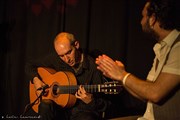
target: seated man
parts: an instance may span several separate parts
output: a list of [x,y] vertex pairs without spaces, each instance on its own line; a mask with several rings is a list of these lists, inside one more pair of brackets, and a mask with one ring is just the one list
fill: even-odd
[[[78,41],[76,40],[72,34],[66,32],[62,32],[57,35],[54,41],[54,47],[56,52],[45,57],[35,61],[31,61],[26,64],[26,72],[31,78],[35,88],[37,89],[45,85],[44,84],[43,82],[38,76],[37,68],[40,67],[48,67],[53,69],[57,71],[68,71],[72,72],[75,76],[77,80],[77,84],[80,85],[89,85],[105,83],[104,82],[101,72],[97,70],[95,62],[93,58],[86,54],[80,49],[80,45]],[[94,94],[89,93],[83,88],[85,87],[80,86],[78,90],[75,94],[77,100],[74,106],[70,108],[62,108],[52,101],[48,99],[44,100],[42,100],[39,106],[39,115],[40,113],[42,119],[45,120],[52,120],[56,119],[65,120],[98,120],[102,119],[102,115],[101,113],[106,110],[107,104],[105,100]]]
[[[96,60],[96,62],[98,65],[98,69],[102,71],[104,75],[112,79],[120,81],[124,86],[129,93],[136,97],[140,99],[148,102],[146,111],[143,117],[138,118],[138,120],[179,120],[180,118],[179,109],[180,111],[180,103],[179,105],[180,97],[180,57],[179,53],[180,49],[180,34],[178,30],[179,24],[179,13],[176,12],[179,11],[179,0],[148,0],[142,12],[143,17],[141,21],[142,28],[145,32],[149,33],[156,38],[158,43],[154,47],[154,51],[156,56],[155,56],[153,65],[147,77],[147,80],[143,80],[130,73],[127,72],[123,63],[119,61],[115,61],[106,55],[99,56]],[[126,118],[118,119],[121,120],[129,120],[130,118]]]

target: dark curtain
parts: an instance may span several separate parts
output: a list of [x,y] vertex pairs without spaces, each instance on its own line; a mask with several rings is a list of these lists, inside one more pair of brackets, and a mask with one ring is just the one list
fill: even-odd
[[[1,103],[2,117],[14,116],[18,116],[22,114],[26,106],[29,102],[29,80],[25,74],[25,63],[30,59],[35,59],[53,51],[53,40],[59,32],[65,31],[73,33],[80,42],[82,48],[91,53],[97,54],[96,52],[104,53],[115,59],[121,60],[126,65],[126,70],[143,79],[145,79],[151,67],[154,54],[152,48],[155,41],[148,37],[142,32],[140,23],[141,17],[141,11],[146,1],[138,0],[0,0],[0,20],[1,58],[1,72],[2,76],[1,83]],[[145,104],[130,95],[125,91],[117,95],[107,95],[107,98],[112,100],[115,105],[107,112],[107,116],[111,117],[137,114],[141,114],[144,112]],[[116,110],[116,112],[111,112]]]

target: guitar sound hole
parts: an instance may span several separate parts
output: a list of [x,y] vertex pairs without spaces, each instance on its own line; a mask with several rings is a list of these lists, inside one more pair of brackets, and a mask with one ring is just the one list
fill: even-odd
[[53,87],[53,91],[52,89],[54,95],[58,95],[58,85],[54,85]]

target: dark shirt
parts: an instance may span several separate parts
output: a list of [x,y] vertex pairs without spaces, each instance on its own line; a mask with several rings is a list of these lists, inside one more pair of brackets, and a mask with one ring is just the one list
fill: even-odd
[[[101,72],[96,69],[96,65],[94,59],[91,57],[85,54],[84,55],[84,60],[80,69],[75,73],[75,71],[67,64],[61,60],[57,54],[53,53],[43,58],[37,60],[31,61],[29,61],[26,65],[26,73],[29,77],[28,78],[32,80],[36,76],[38,76],[37,69],[39,67],[47,67],[55,69],[57,71],[69,71],[73,73],[75,75],[77,82],[78,85],[84,85],[88,84],[89,85],[96,84],[100,84],[104,83],[104,81]],[[97,94],[99,93],[95,94],[94,93],[94,97],[93,101],[88,104],[87,104],[82,101],[78,99],[77,100],[75,105],[70,109],[69,109],[71,112],[71,114],[75,114],[82,111],[91,111],[99,113],[104,112],[107,106],[107,102],[103,99],[101,98],[102,94]],[[98,99],[97,97],[98,95]]]

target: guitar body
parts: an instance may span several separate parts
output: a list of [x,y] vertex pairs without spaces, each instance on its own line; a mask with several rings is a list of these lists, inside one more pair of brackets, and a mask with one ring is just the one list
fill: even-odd
[[[58,104],[59,105],[63,107],[71,107],[75,104],[76,100],[76,99],[75,95],[71,94],[56,94],[53,90],[54,86],[61,86],[65,85],[69,86],[73,85],[77,85],[76,79],[74,75],[70,72],[63,72],[65,71],[56,72],[55,70],[48,68],[39,67],[38,70],[38,72],[40,76],[45,84],[49,85],[49,88],[46,89],[46,94],[42,96],[42,99],[48,99],[52,100]],[[37,98],[38,97],[36,93],[36,88],[35,90],[34,83],[33,85],[30,81],[30,87],[29,85],[30,93],[30,101],[31,103],[35,101]],[[33,107],[32,107],[35,112],[38,112],[38,106],[40,103],[39,99]]]

